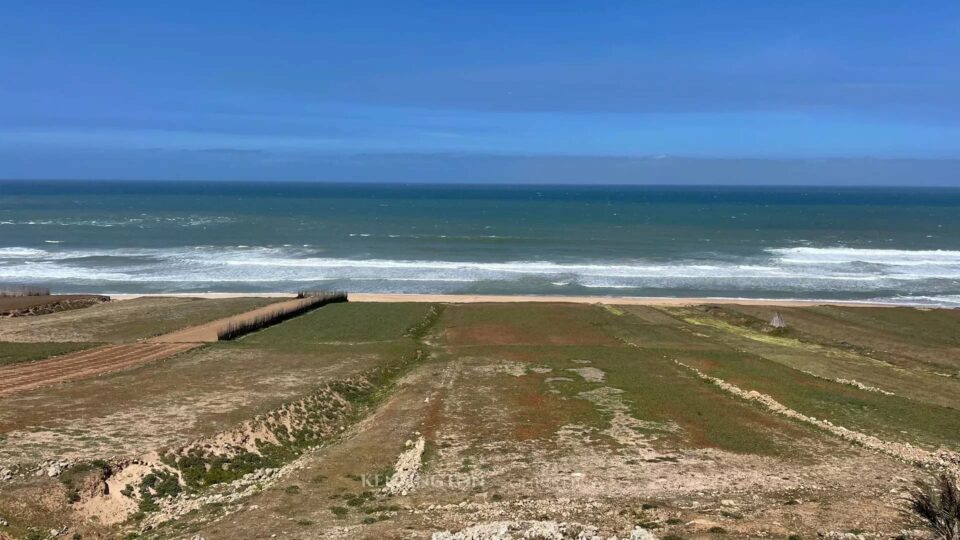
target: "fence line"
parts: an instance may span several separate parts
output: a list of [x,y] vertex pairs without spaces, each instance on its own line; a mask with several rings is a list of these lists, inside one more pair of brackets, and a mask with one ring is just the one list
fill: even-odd
[[270,313],[258,316],[249,320],[228,324],[225,328],[218,330],[217,335],[220,341],[232,340],[252,332],[275,325],[313,310],[327,304],[348,301],[347,293],[343,291],[298,291],[297,298],[303,300],[293,306],[278,309]]

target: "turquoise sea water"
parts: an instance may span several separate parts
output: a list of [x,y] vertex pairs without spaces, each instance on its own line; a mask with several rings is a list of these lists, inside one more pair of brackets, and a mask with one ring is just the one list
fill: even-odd
[[60,291],[134,292],[287,291],[302,287],[345,289],[351,291],[848,299],[960,305],[960,189],[655,187],[459,186],[273,183],[82,182],[0,181],[0,283],[43,284]]

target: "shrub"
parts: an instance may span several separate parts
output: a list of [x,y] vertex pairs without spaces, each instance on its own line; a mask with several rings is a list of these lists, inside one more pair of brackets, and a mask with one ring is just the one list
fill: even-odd
[[944,472],[930,482],[918,481],[915,489],[908,496],[909,510],[913,517],[929,529],[937,540],[960,540],[960,490],[956,477],[951,474]]
[[0,297],[15,296],[13,297],[32,296],[49,296],[51,292],[49,288],[23,285],[13,286],[6,286],[0,285]]

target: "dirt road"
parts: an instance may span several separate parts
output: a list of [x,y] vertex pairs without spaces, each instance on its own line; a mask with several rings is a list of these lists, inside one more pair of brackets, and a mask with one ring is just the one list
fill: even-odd
[[14,365],[0,368],[0,396],[7,395],[51,384],[127,369],[157,360],[163,359],[200,346],[201,343],[135,343],[129,344],[101,346],[74,353],[35,362]]
[[232,324],[239,323],[302,303],[303,299],[293,299],[272,304],[237,315],[172,332],[137,343],[105,345],[39,361],[8,366],[0,368],[0,397],[56,383],[99,375],[123,370],[170,357],[185,351],[199,347],[205,343],[218,341],[218,331]]

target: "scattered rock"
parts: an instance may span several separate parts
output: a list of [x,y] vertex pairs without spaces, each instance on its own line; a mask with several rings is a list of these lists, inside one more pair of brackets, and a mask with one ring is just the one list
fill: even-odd
[[858,534],[847,532],[830,531],[821,536],[829,540],[865,540],[864,534]]
[[422,455],[425,447],[425,439],[421,436],[415,443],[409,442],[408,449],[400,455],[394,468],[394,473],[389,480],[383,490],[386,493],[396,495],[406,495],[415,488],[419,475],[421,464]]
[[[47,460],[40,463],[34,472],[34,476],[47,476],[52,478],[58,476],[71,466],[72,462],[67,460],[59,459],[57,460]],[[0,472],[0,477],[4,476],[3,472]],[[5,468],[4,472],[9,472]],[[12,479],[12,471],[10,476]]]
[[656,536],[651,532],[637,525],[631,532],[630,540],[656,540]]
[[[512,540],[529,539],[558,540],[592,540],[596,538],[601,538],[598,527],[577,523],[573,523],[549,521],[495,521],[486,523],[477,524],[455,533],[447,531],[434,533],[430,539],[435,540]],[[655,536],[644,528],[637,526],[628,535],[621,537],[625,540],[656,540]],[[609,540],[618,540],[618,536],[609,536]]]

